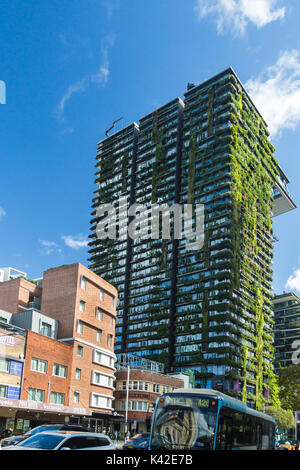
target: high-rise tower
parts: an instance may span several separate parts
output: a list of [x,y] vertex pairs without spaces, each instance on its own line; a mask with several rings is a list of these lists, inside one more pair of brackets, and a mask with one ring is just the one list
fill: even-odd
[[[271,362],[273,358],[271,293],[273,244],[272,217],[294,209],[295,205],[286,189],[287,179],[274,156],[274,148],[269,141],[267,126],[233,70],[230,68],[198,86],[189,85],[184,102],[178,98],[140,119],[140,123],[128,127],[99,143],[97,161],[97,182],[99,186],[95,193],[90,250],[91,269],[119,288],[121,302],[119,306],[115,353],[129,352],[164,362],[170,370],[195,369],[198,386],[219,388],[240,397],[259,408],[268,397],[268,381],[272,374]],[[115,240],[100,240],[95,232],[100,219],[96,207],[102,203],[116,205],[116,201],[127,195],[127,202],[150,207],[154,204],[204,205],[204,243],[201,249],[189,250],[186,238],[175,238],[173,229],[169,238],[152,238],[149,223],[142,237],[132,239],[128,234]],[[175,219],[171,217],[171,229]]]

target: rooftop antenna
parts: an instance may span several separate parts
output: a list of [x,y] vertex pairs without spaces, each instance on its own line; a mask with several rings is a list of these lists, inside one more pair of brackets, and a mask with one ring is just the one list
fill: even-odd
[[113,123],[111,127],[105,132],[106,137],[110,136],[108,134],[114,127],[117,122],[123,119],[123,117],[121,117],[117,119],[118,120],[113,121]]

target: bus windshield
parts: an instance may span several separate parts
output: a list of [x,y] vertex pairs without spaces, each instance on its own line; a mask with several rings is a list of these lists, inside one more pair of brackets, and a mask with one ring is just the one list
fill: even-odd
[[164,395],[159,400],[153,420],[153,425],[151,439],[151,449],[174,449],[213,450],[214,438],[218,406],[217,401],[207,397],[199,396],[177,395],[175,392],[170,395]]

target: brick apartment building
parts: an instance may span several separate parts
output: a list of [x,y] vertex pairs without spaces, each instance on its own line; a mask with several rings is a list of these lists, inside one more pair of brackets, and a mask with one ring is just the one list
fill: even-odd
[[[163,374],[163,364],[162,364],[132,355],[121,354],[119,358],[116,374],[115,407],[117,412],[123,414],[127,415],[127,422],[122,422],[120,426],[121,435],[125,435],[126,429],[131,433],[149,432],[154,409],[155,402],[160,394],[170,392],[178,388],[189,388],[189,379],[188,375],[178,374],[179,377]],[[127,387],[128,389],[128,400],[127,397]]]
[[41,300],[42,290],[38,285],[23,278],[17,278],[2,282],[0,282],[0,308],[8,312],[14,313],[21,312],[25,309],[35,306],[39,309]]
[[[0,405],[0,416],[4,406],[16,407],[15,421],[19,423],[20,428],[22,419],[26,426],[30,420],[30,426],[47,421],[62,421],[81,422],[99,430],[110,421],[121,418],[114,413],[113,400],[116,357],[113,350],[114,342],[116,315],[117,291],[114,287],[82,265],[78,263],[51,269],[44,273],[43,281],[36,284],[25,279],[19,278],[0,283],[0,308],[6,311],[7,326],[17,323],[19,328],[27,332],[26,339],[24,371],[20,399],[17,404],[4,396]],[[33,301],[36,306],[40,303],[40,310],[33,310]],[[2,315],[3,322],[6,315]]]

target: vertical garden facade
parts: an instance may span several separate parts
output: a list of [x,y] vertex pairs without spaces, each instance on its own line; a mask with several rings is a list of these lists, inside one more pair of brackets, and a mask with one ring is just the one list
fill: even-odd
[[[286,189],[287,180],[274,157],[274,149],[268,138],[267,126],[231,68],[198,86],[189,85],[183,102],[178,98],[141,119],[138,124],[123,130],[99,143],[97,184],[95,204],[112,202],[121,189],[131,195],[130,201],[149,207],[153,204],[191,204],[194,209],[197,204],[204,204],[204,243],[202,249],[190,250],[184,238],[178,240],[171,235],[170,239],[151,238],[150,225],[142,237],[125,241],[98,240],[95,231],[97,216],[92,219],[91,268],[118,288],[120,297],[115,352],[130,352],[162,362],[172,371],[195,370],[197,386],[219,389],[238,397],[261,410],[265,402],[272,402],[273,375],[272,312],[271,297],[273,237],[272,230],[272,217],[295,207]],[[116,144],[124,132],[132,135],[128,154]]]

